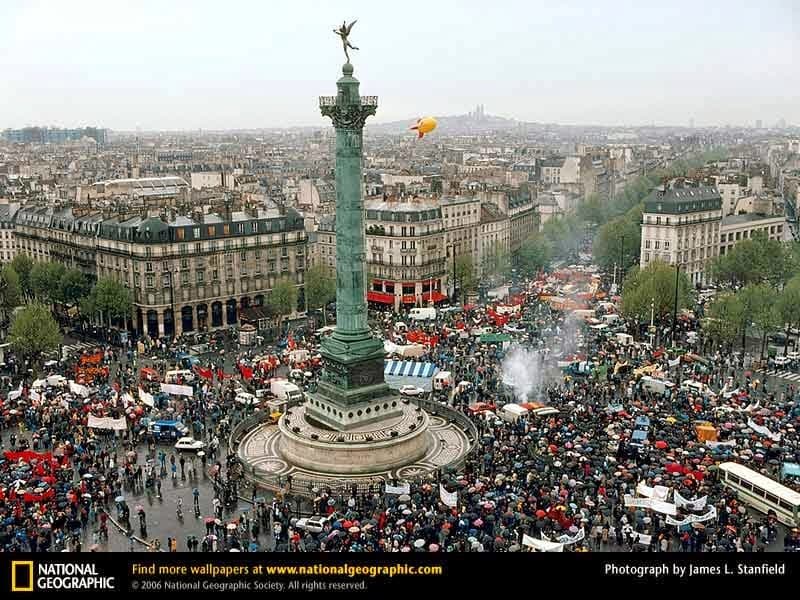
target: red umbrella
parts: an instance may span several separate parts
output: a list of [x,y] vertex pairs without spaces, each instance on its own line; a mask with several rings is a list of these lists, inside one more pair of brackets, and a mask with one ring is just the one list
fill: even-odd
[[665,449],[669,446],[668,445],[665,441],[661,440],[657,440],[655,444],[655,447],[659,449]]
[[545,511],[540,509],[541,510],[537,510],[536,513],[535,513],[538,518],[543,518],[546,514],[546,512]]

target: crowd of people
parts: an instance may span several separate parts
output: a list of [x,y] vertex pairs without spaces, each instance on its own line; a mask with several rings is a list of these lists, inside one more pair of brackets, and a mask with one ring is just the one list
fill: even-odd
[[[420,359],[452,374],[451,384],[432,391],[430,397],[464,412],[475,424],[480,436],[463,464],[411,482],[390,481],[371,490],[336,495],[323,486],[294,506],[284,491],[267,491],[246,480],[245,471],[235,455],[227,455],[227,438],[234,424],[253,409],[236,401],[237,389],[288,371],[288,366],[244,350],[233,359],[239,370],[228,377],[194,378],[191,396],[165,394],[141,377],[142,356],[130,348],[103,347],[91,360],[108,367],[83,384],[69,381],[83,360],[59,361],[37,374],[18,369],[3,380],[0,427],[0,548],[9,551],[103,550],[110,536],[128,537],[131,550],[425,552],[558,550],[563,551],[629,550],[702,552],[792,550],[800,547],[799,530],[781,525],[775,515],[758,513],[721,482],[718,464],[736,461],[777,480],[785,463],[800,463],[798,391],[790,386],[770,387],[727,357],[684,354],[622,339],[552,306],[530,285],[506,303],[515,307],[499,319],[495,303],[437,312],[436,319],[407,326],[408,317],[387,312],[373,314],[377,334],[399,343],[422,338],[429,341]],[[135,500],[143,495],[175,507],[174,534],[163,541],[148,535],[147,510]],[[192,437],[204,442],[202,452],[179,452],[153,434],[152,423],[166,419],[180,421]],[[515,347],[528,349],[533,374],[523,391],[507,377],[507,360]],[[503,402],[528,401],[555,409],[544,417],[531,412],[517,419],[499,418]],[[157,342],[147,350],[157,370],[165,370],[185,348]],[[185,516],[181,498],[172,501],[163,483],[180,478],[192,487],[193,506]],[[671,379],[676,385],[659,392],[644,384],[642,373]],[[295,333],[291,350],[307,348],[313,358],[318,340]],[[322,366],[311,359],[301,366],[310,387]],[[664,501],[670,497],[677,510],[667,514],[654,503],[629,501],[644,498]],[[698,437],[698,422],[714,429],[716,439],[709,443]],[[206,528],[198,534],[185,531],[184,519],[198,519]],[[504,333],[502,341],[486,342],[473,331]],[[635,439],[643,418],[648,423],[645,439]],[[225,363],[199,366],[217,373]],[[572,362],[590,364],[588,369],[571,369]],[[684,329],[699,327],[687,315]],[[694,387],[678,385],[690,379],[703,385]],[[790,478],[783,485],[800,489]]]

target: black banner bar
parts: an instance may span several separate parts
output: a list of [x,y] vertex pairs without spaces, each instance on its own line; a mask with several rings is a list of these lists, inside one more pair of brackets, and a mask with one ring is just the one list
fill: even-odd
[[721,554],[712,556],[699,554],[527,553],[472,553],[439,555],[406,553],[362,554],[263,553],[259,554],[134,553],[130,554],[2,554],[0,561],[0,592],[5,598],[24,593],[31,595],[71,592],[84,593],[124,592],[128,595],[186,592],[288,593],[345,592],[352,594],[391,591],[418,593],[421,588],[429,592],[496,592],[499,585],[530,582],[531,575],[542,581],[562,581],[587,589],[593,585],[673,583],[711,584],[716,588],[740,585],[748,580],[754,583],[789,583],[800,574],[800,557],[796,554]]

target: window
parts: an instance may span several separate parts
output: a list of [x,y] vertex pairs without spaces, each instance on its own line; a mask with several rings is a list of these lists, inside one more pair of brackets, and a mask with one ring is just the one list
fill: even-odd
[[257,233],[258,229],[258,222],[254,221],[255,222],[251,222],[251,232],[253,233]]
[[187,254],[188,252],[188,244],[182,243],[184,244],[180,244],[179,249],[180,254]]
[[650,254],[649,252],[645,252],[645,262],[649,262],[650,260]]
[[201,236],[201,228],[199,227],[194,227],[193,230],[193,236],[195,239],[199,239]]
[[229,253],[225,255],[225,262],[230,265],[231,264],[233,263],[233,254],[231,253]]
[[183,240],[185,235],[185,232],[183,228],[179,228],[175,230],[176,232],[176,239],[179,240]]
[[216,226],[214,225],[209,225],[207,228],[207,235],[210,236],[215,236],[216,234]]
[[196,274],[196,278],[198,283],[203,283],[204,279],[204,272],[202,271],[197,271]]
[[214,269],[212,272],[212,279],[215,280],[219,280],[219,273],[217,269]]
[[650,249],[651,245],[651,241],[649,240],[645,240],[645,247],[646,249]]
[[147,275],[146,280],[146,287],[151,288],[155,287],[154,286],[154,277],[151,275]]
[[224,245],[224,249],[227,250],[231,250],[233,247],[233,241],[229,239],[230,240],[225,240]]
[[151,258],[152,256],[152,248],[150,247],[146,247],[145,252],[147,258]]
[[189,264],[188,259],[181,259],[181,269],[187,269],[189,268]]
[[670,248],[670,241],[664,241],[664,250],[669,250]]
[[153,264],[149,262],[147,263],[146,264],[146,271],[148,272],[152,272],[153,270]]
[[244,223],[240,223],[237,225],[237,229],[238,233],[242,234],[244,233],[245,225]]
[[230,224],[224,224],[223,227],[223,235],[230,235]]
[[660,240],[656,240],[655,243],[655,248],[656,250],[660,249]]
[[183,283],[181,284],[185,286],[189,284],[189,273],[187,272],[182,272],[181,277],[181,281]]
[[194,250],[194,251],[196,254],[200,254],[202,250],[202,244],[200,243],[195,243]]

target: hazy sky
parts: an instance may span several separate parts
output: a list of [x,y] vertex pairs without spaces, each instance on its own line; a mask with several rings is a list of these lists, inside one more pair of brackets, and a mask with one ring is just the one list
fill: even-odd
[[310,1],[102,0],[0,0],[0,128],[35,124],[65,126],[94,124],[115,129],[217,129],[326,124],[317,111],[317,95],[333,94],[343,60],[340,41],[331,31],[344,19],[358,18],[351,42],[362,49],[351,54],[363,95],[380,95],[377,122],[425,115],[462,114],[483,102],[488,113],[532,121],[571,124],[685,124],[694,117],[696,125],[751,124],[758,118],[771,125],[781,118],[800,125],[800,3],[796,0],[675,0],[553,1],[549,0]]

